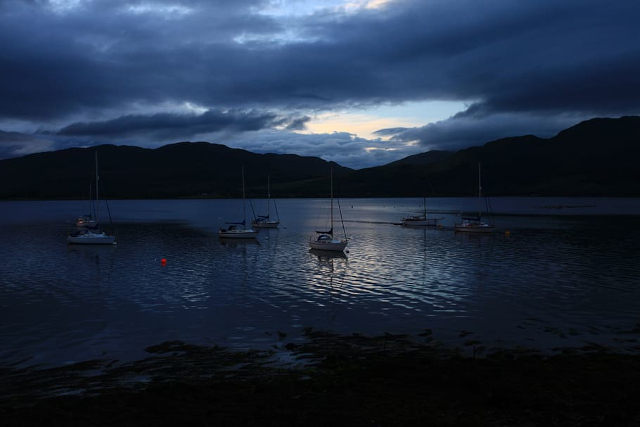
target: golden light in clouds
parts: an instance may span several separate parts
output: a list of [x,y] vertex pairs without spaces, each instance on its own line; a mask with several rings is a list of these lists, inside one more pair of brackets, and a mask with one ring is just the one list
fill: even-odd
[[383,7],[394,0],[353,0],[347,1],[344,5],[345,9],[349,10],[360,9],[378,9]]
[[344,132],[352,134],[362,138],[371,139],[385,139],[373,133],[383,128],[408,127],[412,127],[421,126],[423,123],[416,119],[388,117],[384,118],[362,113],[354,113],[342,112],[340,113],[328,113],[315,116],[306,124],[306,130],[298,132],[305,134],[316,134],[325,133]]
[[[342,110],[312,115],[310,121],[306,123],[306,129],[298,133],[313,134],[344,132],[363,138],[373,140],[388,140],[389,136],[383,137],[374,133],[379,130],[393,128],[416,128],[445,119],[467,108],[464,102],[458,101],[420,101],[398,104],[386,104],[352,111]],[[407,146],[415,145],[415,142],[405,142]]]

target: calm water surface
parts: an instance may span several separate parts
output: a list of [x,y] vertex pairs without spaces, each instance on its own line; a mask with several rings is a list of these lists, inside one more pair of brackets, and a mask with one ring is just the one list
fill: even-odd
[[[75,218],[88,210],[82,202],[2,202],[0,210],[0,365],[56,365],[102,357],[130,360],[145,357],[143,348],[172,339],[199,344],[217,344],[241,349],[279,347],[302,338],[302,329],[307,326],[346,334],[419,333],[431,328],[435,340],[461,347],[473,339],[489,348],[522,345],[546,350],[559,347],[577,347],[595,343],[634,353],[640,348],[640,226],[640,199],[563,199],[517,198],[492,199],[498,231],[489,237],[457,234],[450,229],[459,211],[477,209],[477,199],[430,199],[428,209],[443,217],[443,229],[412,229],[395,225],[403,216],[421,210],[422,199],[350,199],[340,201],[350,242],[347,256],[329,256],[308,251],[308,238],[328,214],[326,200],[278,200],[282,224],[279,230],[261,230],[256,243],[221,242],[216,231],[226,221],[242,218],[241,200],[115,201],[110,203],[119,243],[114,247],[90,247],[67,245],[65,237]],[[265,201],[253,200],[254,207],[263,214]]]

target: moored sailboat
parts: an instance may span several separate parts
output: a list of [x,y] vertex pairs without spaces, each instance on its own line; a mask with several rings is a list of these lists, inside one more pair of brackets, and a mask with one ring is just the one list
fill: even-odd
[[[112,245],[116,244],[116,236],[108,233],[100,229],[99,218],[99,206],[100,202],[99,193],[99,179],[98,156],[96,151],[95,156],[95,215],[90,214],[80,216],[76,221],[76,229],[67,235],[67,242],[71,244],[107,245]],[[109,212],[110,221],[111,219],[110,210]]]
[[242,168],[242,183],[243,205],[243,222],[224,222],[228,225],[219,229],[219,237],[226,239],[254,239],[258,236],[258,231],[251,228],[247,229],[246,227],[246,206],[245,193],[244,172],[244,168]]
[[320,231],[316,230],[316,235],[310,237],[309,244],[310,248],[314,250],[331,251],[335,251],[340,252],[344,251],[348,243],[348,239],[346,237],[346,231],[344,227],[344,222],[342,219],[342,214],[340,209],[339,200],[338,201],[338,206],[340,213],[341,222],[344,234],[344,238],[335,238],[334,235],[333,225],[334,221],[333,209],[333,175],[331,169],[330,176],[330,229],[327,231]]
[[[460,222],[454,224],[454,230],[459,232],[482,233],[489,233],[493,232],[495,228],[494,224],[483,221],[482,217],[481,206],[477,216],[462,216]],[[479,162],[478,167],[478,198],[480,202],[482,198],[481,171],[481,165]],[[487,206],[487,211],[488,210],[488,203]]]
[[434,227],[438,226],[438,221],[442,219],[442,217],[428,217],[426,209],[426,197],[423,197],[423,211],[421,215],[418,215],[403,217],[401,223],[403,226],[424,227]]
[[267,211],[266,215],[257,215],[255,219],[251,223],[252,227],[259,228],[279,228],[280,220],[275,199],[273,202],[276,214],[277,219],[273,221],[270,217],[270,203],[271,199],[270,190],[270,177],[268,177],[267,188]]

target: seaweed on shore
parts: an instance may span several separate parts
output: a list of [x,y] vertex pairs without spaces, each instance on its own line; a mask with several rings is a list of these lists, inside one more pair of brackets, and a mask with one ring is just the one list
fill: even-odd
[[276,351],[231,351],[225,348],[190,345],[180,342],[168,342],[146,349],[153,356],[144,360],[123,364],[112,361],[93,361],[61,368],[2,371],[0,415],[4,425],[28,426],[33,425],[210,425],[307,426],[346,425],[352,426],[461,425],[521,426],[550,425],[640,425],[640,411],[636,405],[640,392],[640,359],[636,356],[617,354],[602,348],[575,349],[545,356],[531,349],[493,350],[480,357],[469,356],[459,349],[445,348],[432,339],[428,330],[421,336],[428,342],[416,342],[407,336],[387,334],[373,338],[357,334],[346,336],[307,328],[304,342],[284,344],[280,351],[287,351],[297,363],[283,365],[274,358]]

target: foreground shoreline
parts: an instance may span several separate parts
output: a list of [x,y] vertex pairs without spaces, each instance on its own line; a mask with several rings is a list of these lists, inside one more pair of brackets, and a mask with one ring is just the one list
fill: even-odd
[[600,425],[640,426],[640,356],[624,354],[600,347],[561,350],[552,355],[543,355],[532,349],[498,350],[482,355],[456,348],[446,348],[431,340],[429,330],[422,335],[424,342],[416,342],[405,336],[387,334],[379,337],[342,336],[307,329],[305,343],[285,345],[292,362],[274,359],[275,351],[236,352],[219,347],[207,347],[171,342],[148,348],[151,358],[126,364],[115,361],[92,361],[51,369],[0,369],[0,419],[9,426],[62,425],[84,426],[195,425],[317,426],[338,425],[360,426],[451,425],[531,426],[543,425],[582,426]]

